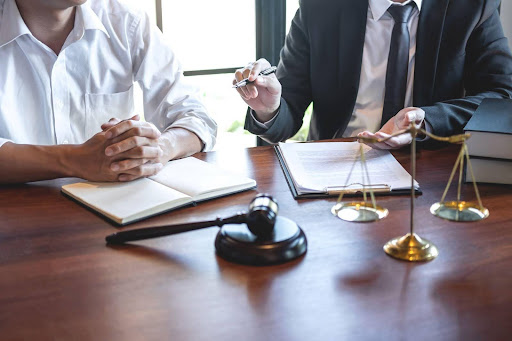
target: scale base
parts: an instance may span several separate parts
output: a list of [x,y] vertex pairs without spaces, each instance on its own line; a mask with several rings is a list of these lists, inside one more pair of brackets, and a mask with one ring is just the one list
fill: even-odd
[[215,247],[218,255],[226,260],[237,263],[251,265],[267,265],[287,262],[299,257],[306,253],[307,249],[307,240],[305,235],[301,228],[293,221],[284,217],[278,216],[274,228],[274,234],[267,238],[258,237],[251,233],[245,224],[232,224],[224,225],[218,233],[215,242]]
[[477,204],[472,202],[460,201],[450,201],[446,202],[439,202],[432,205],[429,211],[434,215],[443,219],[453,221],[467,222],[478,221],[486,218],[489,216],[489,212],[487,208],[482,207]]
[[370,222],[379,220],[385,218],[389,213],[388,209],[382,207],[377,205],[374,207],[371,203],[365,202],[350,202],[348,203],[339,203],[333,206],[331,210],[332,214],[343,220],[353,222]]
[[386,243],[383,248],[386,253],[390,256],[398,259],[412,262],[421,261],[428,261],[438,257],[438,250],[436,246],[429,241],[420,237],[414,233],[412,235],[409,233],[404,236],[395,238]]

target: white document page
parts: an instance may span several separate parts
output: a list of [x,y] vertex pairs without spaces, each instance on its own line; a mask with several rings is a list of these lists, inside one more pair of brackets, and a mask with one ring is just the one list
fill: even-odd
[[215,192],[216,196],[241,190],[256,186],[255,180],[222,169],[216,166],[192,157],[185,158],[171,161],[156,175],[149,178],[166,186],[171,187],[192,197],[196,200],[200,200]]
[[190,197],[171,188],[166,187],[148,179],[144,178],[133,181],[121,183],[117,182],[89,182],[77,183],[63,186],[63,191],[67,194],[101,213],[120,224],[124,223],[167,209],[185,204],[192,201]]
[[[367,185],[371,184],[373,188],[389,187],[391,190],[406,189],[411,187],[411,177],[392,155],[389,151],[379,150],[363,145],[363,149],[370,181],[364,181],[362,163],[358,160],[354,165],[354,161],[360,156],[360,142],[317,142],[315,143],[280,143],[279,147],[284,160],[299,194],[310,193],[327,193],[330,189],[347,187],[355,189],[362,188],[363,184]],[[352,167],[353,167],[350,179],[348,177]],[[417,181],[414,187],[418,187]]]

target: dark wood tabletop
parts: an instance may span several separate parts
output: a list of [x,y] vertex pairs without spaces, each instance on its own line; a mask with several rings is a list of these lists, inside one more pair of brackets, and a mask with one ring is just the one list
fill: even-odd
[[[393,259],[383,252],[382,246],[390,239],[407,233],[409,229],[409,196],[382,196],[377,201],[391,212],[387,218],[374,223],[350,223],[338,219],[329,212],[337,198],[293,200],[272,147],[259,147],[250,149],[196,154],[199,158],[257,179],[258,189],[202,203],[151,218],[122,229],[199,221],[227,216],[245,210],[256,193],[266,192],[278,199],[281,215],[292,219],[302,227],[308,237],[308,251],[304,257],[281,265],[257,267],[232,264],[215,255],[214,241],[218,228],[211,228],[114,247],[105,245],[104,236],[120,230],[99,216],[60,194],[60,186],[78,179],[62,179],[0,188],[0,339],[57,340],[341,340],[349,339],[397,340],[501,340],[510,339],[512,330],[512,186],[478,185],[484,205],[491,215],[481,222],[459,223],[442,220],[430,214],[429,207],[440,199],[458,151],[455,146],[435,151],[420,150],[417,159],[417,179],[423,191],[414,204],[416,233],[436,243],[440,253],[435,260],[424,263],[411,263]],[[411,160],[407,151],[393,152],[408,171]],[[475,199],[471,184],[464,184],[462,194],[464,199]],[[455,196],[456,183],[449,194]]]

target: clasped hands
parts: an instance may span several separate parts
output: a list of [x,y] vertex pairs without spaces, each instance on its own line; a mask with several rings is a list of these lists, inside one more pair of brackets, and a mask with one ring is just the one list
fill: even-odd
[[164,143],[160,141],[161,133],[153,124],[140,121],[138,114],[126,120],[121,120],[113,118],[101,126],[102,131],[78,147],[78,153],[81,160],[79,173],[82,178],[93,181],[131,181],[138,178],[152,176],[159,172],[170,158],[165,151]]

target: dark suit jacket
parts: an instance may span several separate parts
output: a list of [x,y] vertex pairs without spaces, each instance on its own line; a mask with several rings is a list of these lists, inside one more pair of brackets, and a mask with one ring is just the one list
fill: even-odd
[[[418,23],[413,98],[413,106],[420,107],[426,112],[426,119],[433,129],[433,133],[443,136],[460,133],[483,98],[510,98],[512,94],[512,56],[501,26],[498,10],[500,0],[423,0]],[[358,91],[368,8],[368,0],[301,0],[299,10],[294,18],[281,55],[277,76],[283,87],[280,111],[271,127],[267,130],[259,128],[247,114],[245,129],[271,142],[283,141],[293,136],[301,127],[305,109],[313,102],[314,109],[310,126],[309,139],[313,140],[333,138],[337,131],[343,132],[347,126],[352,114]]]

